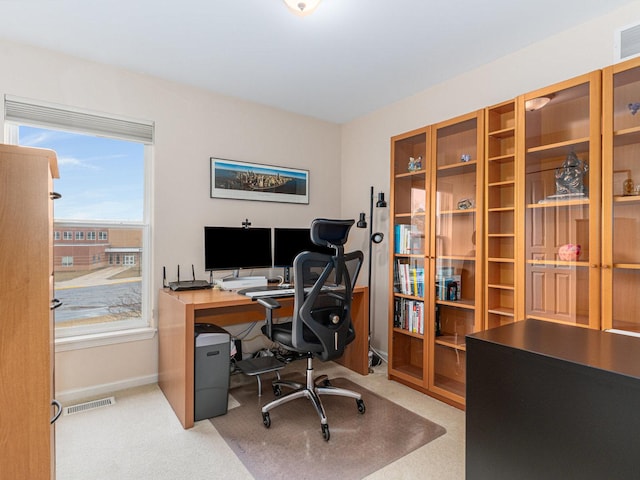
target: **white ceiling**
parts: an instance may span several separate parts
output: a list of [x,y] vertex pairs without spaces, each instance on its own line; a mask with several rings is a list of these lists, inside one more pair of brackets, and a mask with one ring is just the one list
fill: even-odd
[[628,0],[324,0],[312,15],[303,18],[292,14],[280,0],[0,0],[0,38],[42,47],[152,75],[334,122],[342,123],[419,92],[433,85],[573,26],[634,1]]

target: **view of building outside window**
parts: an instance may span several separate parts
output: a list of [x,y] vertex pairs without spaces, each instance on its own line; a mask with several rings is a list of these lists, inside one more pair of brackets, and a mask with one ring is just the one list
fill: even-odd
[[79,329],[84,333],[139,326],[142,319],[142,261],[144,230],[144,145],[139,143],[39,128],[19,126],[19,145],[53,149],[57,153],[60,176],[54,183],[54,190],[63,196],[54,203],[54,270],[56,298],[62,301],[62,306],[55,310],[56,335],[77,334]]

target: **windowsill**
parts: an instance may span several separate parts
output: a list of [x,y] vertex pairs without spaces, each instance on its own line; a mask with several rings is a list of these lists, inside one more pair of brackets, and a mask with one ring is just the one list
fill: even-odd
[[55,353],[74,350],[105,346],[129,342],[147,340],[153,338],[156,333],[157,329],[152,327],[131,329],[100,333],[58,338],[55,341]]

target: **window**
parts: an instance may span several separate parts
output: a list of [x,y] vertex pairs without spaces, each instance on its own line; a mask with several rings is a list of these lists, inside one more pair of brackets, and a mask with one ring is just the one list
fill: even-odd
[[[149,326],[151,321],[149,269],[150,259],[148,194],[151,181],[149,163],[153,138],[153,124],[107,117],[64,107],[41,104],[5,96],[6,133],[11,141],[20,145],[54,149],[57,153],[60,178],[54,180],[54,189],[63,196],[54,203],[54,224],[64,225],[68,229],[59,228],[65,241],[94,241],[98,237],[99,243],[71,243],[54,244],[54,265],[56,296],[64,304],[55,311],[55,330],[57,338],[109,332]],[[135,255],[116,254],[119,262],[110,266],[110,252],[140,252]],[[102,284],[84,282],[87,275],[104,280]]]
[[61,239],[61,235],[59,231],[55,231],[54,234],[54,240],[59,240]]

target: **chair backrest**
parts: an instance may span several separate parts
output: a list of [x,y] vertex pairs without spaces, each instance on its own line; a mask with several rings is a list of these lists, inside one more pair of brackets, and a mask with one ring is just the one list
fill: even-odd
[[355,332],[352,325],[351,310],[353,291],[363,260],[363,254],[360,250],[344,254],[344,245],[347,240],[349,230],[355,220],[341,220],[315,219],[311,226],[311,239],[316,245],[333,247],[336,252],[332,255],[315,252],[302,252],[294,260],[295,297],[292,330],[292,343],[297,350],[311,352],[323,360],[331,360],[341,356],[347,344],[355,338]]

